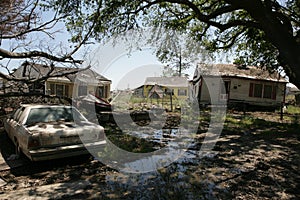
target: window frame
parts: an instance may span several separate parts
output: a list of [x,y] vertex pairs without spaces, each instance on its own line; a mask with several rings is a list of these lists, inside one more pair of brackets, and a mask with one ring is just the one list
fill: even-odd
[[[187,89],[185,89],[179,88],[177,92],[177,95],[180,96],[187,96]],[[183,92],[183,93],[182,94],[182,92]]]
[[[56,83],[49,83],[50,93],[50,95],[60,96],[64,96],[68,97],[69,93],[69,85]],[[56,86],[62,86],[62,95],[58,95],[57,89],[58,87]]]
[[[277,92],[277,86],[273,84],[269,83],[256,83],[250,82],[249,93],[249,97],[259,98],[264,99],[271,99],[276,100]],[[267,87],[271,87],[270,95],[266,95],[266,93],[265,92]],[[256,86],[261,86],[261,90],[259,94],[258,94],[256,90]]]

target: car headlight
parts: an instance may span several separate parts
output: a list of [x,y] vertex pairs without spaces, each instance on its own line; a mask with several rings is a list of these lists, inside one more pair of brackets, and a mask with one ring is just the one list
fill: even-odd
[[31,135],[28,139],[28,148],[30,149],[31,148],[35,148],[40,146],[40,141],[39,136]]

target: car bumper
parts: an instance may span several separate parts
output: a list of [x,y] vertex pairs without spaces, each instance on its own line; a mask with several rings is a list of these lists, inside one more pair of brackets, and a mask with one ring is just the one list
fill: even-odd
[[67,157],[77,156],[91,153],[88,151],[91,150],[96,150],[106,144],[106,143],[105,139],[104,141],[94,142],[93,143],[79,144],[59,147],[47,149],[41,149],[31,150],[27,153],[29,153],[29,158],[33,161],[41,161],[46,160],[57,159]]

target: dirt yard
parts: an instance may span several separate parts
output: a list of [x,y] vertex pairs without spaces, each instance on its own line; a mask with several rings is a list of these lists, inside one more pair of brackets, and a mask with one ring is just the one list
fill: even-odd
[[[202,142],[206,135],[205,125],[200,126],[193,145],[186,151],[186,155],[167,167],[156,170],[158,171],[141,174],[132,174],[119,172],[108,167],[89,156],[64,159],[60,160],[32,163],[25,159],[7,161],[7,164],[0,163],[0,199],[122,199],[259,199],[300,199],[300,126],[292,116],[285,117],[284,121],[280,121],[278,114],[270,113],[232,113],[228,113],[221,136],[213,150],[203,157],[198,154]],[[1,154],[6,161],[13,153],[14,148],[3,131],[0,135],[0,142]]]

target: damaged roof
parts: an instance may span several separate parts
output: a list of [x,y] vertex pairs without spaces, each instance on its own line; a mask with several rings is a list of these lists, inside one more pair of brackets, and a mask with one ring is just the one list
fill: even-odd
[[147,77],[145,81],[144,85],[157,85],[167,87],[188,87],[188,79],[185,77]]
[[[11,75],[17,78],[20,78],[27,77],[30,79],[38,79],[47,76],[50,72],[50,76],[57,76],[49,79],[57,80],[61,79],[65,81],[68,80],[72,82],[74,82],[76,78],[78,79],[82,79],[82,77],[87,77],[84,79],[89,79],[94,78],[101,81],[109,81],[110,83],[110,80],[99,74],[91,69],[83,70],[85,71],[77,72],[79,68],[59,67],[54,67],[46,65],[25,62]],[[56,77],[63,73],[68,73],[67,75],[60,77]],[[77,75],[80,74],[79,78]]]
[[[232,64],[199,64],[195,73],[200,73],[198,74],[209,76],[235,77],[251,79],[267,80],[272,81],[288,82],[285,78],[278,73],[279,72],[273,71],[271,72],[265,69],[259,67],[253,66],[243,66]],[[194,75],[197,76],[196,74]]]

